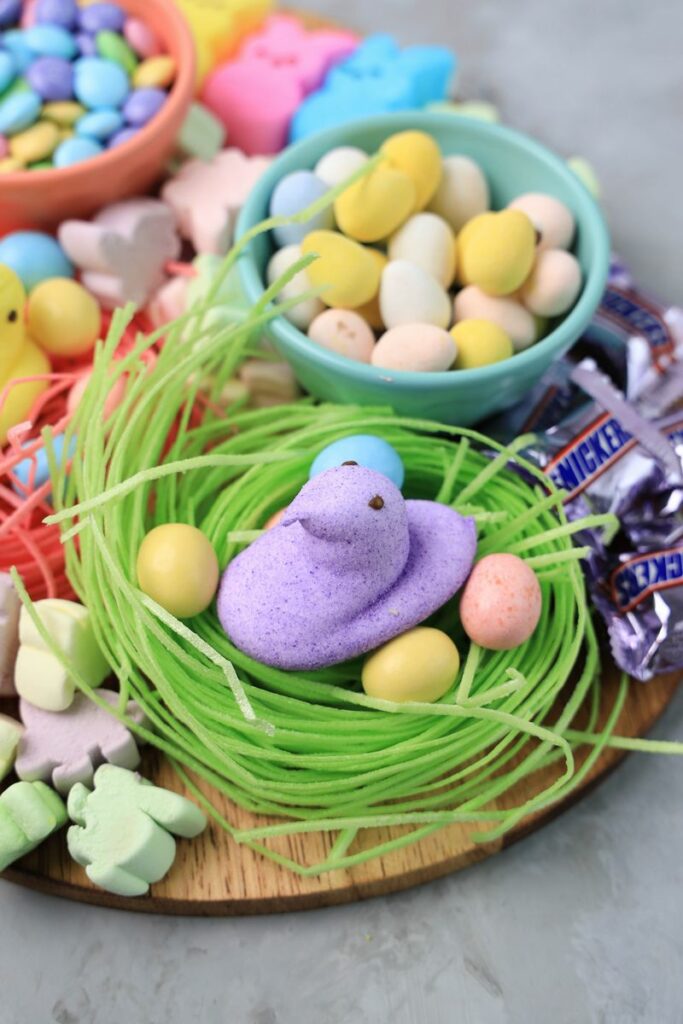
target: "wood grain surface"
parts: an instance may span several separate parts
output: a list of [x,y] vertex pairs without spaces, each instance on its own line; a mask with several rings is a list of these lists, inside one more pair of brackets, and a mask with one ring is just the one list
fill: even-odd
[[[620,751],[607,751],[577,789],[566,799],[522,822],[502,840],[480,845],[470,840],[471,825],[450,825],[420,842],[347,871],[337,871],[315,878],[299,877],[233,841],[214,821],[200,839],[178,842],[178,857],[169,875],[142,899],[123,899],[93,888],[82,869],[68,857],[63,832],[6,872],[3,878],[34,889],[79,901],[147,913],[215,916],[265,913],[298,910],[345,903],[405,889],[452,873],[493,855],[538,828],[570,806],[610,772],[624,756]],[[680,676],[672,674],[645,685],[633,682],[615,733],[626,736],[643,736],[662,713],[673,694]],[[314,863],[325,857],[332,837],[314,834],[278,840],[277,850],[300,861]],[[556,776],[551,768],[523,780],[497,804],[508,807],[528,799]],[[161,784],[182,792],[180,782],[169,765],[149,751],[145,756],[144,774]],[[240,827],[250,827],[258,820],[204,785],[202,789],[226,818]],[[607,670],[603,684],[603,706],[605,714],[613,701],[618,677],[615,669]],[[395,830],[381,830],[385,836],[397,834]]]

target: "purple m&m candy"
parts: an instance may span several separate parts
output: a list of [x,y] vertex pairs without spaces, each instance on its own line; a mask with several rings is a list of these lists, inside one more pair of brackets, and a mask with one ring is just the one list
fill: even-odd
[[111,149],[115,148],[131,140],[136,137],[138,133],[138,129],[130,127],[121,130],[111,137],[108,142],[108,148]]
[[130,126],[140,127],[148,123],[159,111],[167,99],[167,94],[163,89],[149,87],[137,89],[131,92],[124,105],[123,112],[125,119]]
[[26,78],[33,89],[46,101],[58,101],[71,99],[73,95],[73,68],[70,62],[61,58],[53,57],[42,57],[37,60],[27,69]]
[[22,5],[21,0],[0,0],[0,27],[6,27],[16,24],[19,20],[21,15]]
[[80,53],[83,57],[97,56],[98,52],[96,37],[86,33],[80,33],[76,35],[76,41],[79,47]]
[[79,16],[79,26],[82,31],[95,34],[100,31],[108,30],[121,33],[127,16],[118,5],[113,3],[102,2],[90,5],[82,9]]
[[78,7],[75,0],[37,0],[34,15],[36,24],[53,24],[69,30],[74,28],[78,19]]

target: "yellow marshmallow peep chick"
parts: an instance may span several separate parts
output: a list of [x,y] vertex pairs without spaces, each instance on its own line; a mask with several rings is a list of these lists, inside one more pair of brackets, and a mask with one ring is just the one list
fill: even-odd
[[27,418],[36,399],[49,385],[46,380],[32,381],[14,386],[5,392],[5,388],[15,379],[49,373],[51,368],[48,358],[27,334],[24,319],[26,293],[18,276],[8,267],[0,264],[0,446],[6,443],[9,429]]

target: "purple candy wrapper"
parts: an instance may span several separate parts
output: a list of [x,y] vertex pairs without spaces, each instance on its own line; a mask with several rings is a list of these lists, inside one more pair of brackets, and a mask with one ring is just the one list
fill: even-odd
[[566,356],[557,361],[525,402],[496,418],[483,429],[504,442],[519,434],[533,430],[537,437],[524,454],[543,468],[558,487],[566,492],[565,507],[570,520],[589,513],[613,512],[620,520],[621,531],[607,547],[601,534],[584,530],[576,542],[590,546],[593,554],[583,563],[593,602],[605,620],[615,661],[634,677],[644,681],[659,673],[683,667],[683,383],[683,310],[660,305],[637,289],[627,267],[614,259],[606,292],[589,331]]

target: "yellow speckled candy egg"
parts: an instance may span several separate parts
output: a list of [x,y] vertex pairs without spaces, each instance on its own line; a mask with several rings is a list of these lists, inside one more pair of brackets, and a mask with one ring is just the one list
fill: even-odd
[[40,121],[29,128],[13,136],[10,140],[10,152],[12,157],[22,163],[32,163],[43,160],[51,156],[58,144],[60,139],[58,127],[50,121]]
[[380,165],[345,190],[337,199],[334,205],[335,217],[340,230],[349,237],[361,242],[373,242],[386,238],[404,223],[415,207],[415,187],[410,177],[401,170],[385,165]]
[[539,583],[532,569],[516,555],[502,553],[485,556],[476,564],[465,586],[460,603],[460,617],[464,630],[473,642],[484,648],[494,650],[510,650],[522,644],[533,634],[540,618],[542,607],[542,596]]
[[320,230],[308,233],[301,246],[302,254],[317,253],[319,257],[306,268],[309,279],[314,287],[323,288],[320,297],[325,304],[332,307],[356,308],[373,299],[378,292],[381,272],[379,261],[360,244],[334,231]]
[[434,702],[446,694],[456,680],[460,665],[460,657],[457,648],[448,635],[441,631],[430,627],[417,627],[393,639],[369,655],[364,662],[361,676],[363,689],[368,696],[395,702]]
[[514,352],[512,341],[502,328],[493,322],[481,319],[462,320],[449,331],[457,347],[456,369],[471,369],[489,365],[510,358]]
[[170,613],[179,618],[188,618],[199,614],[209,606],[217,589],[219,577],[219,568],[217,558],[210,542],[200,530],[187,524],[174,523],[157,526],[147,534],[140,547],[137,559],[137,576],[140,589]]
[[408,130],[392,135],[381,147],[381,151],[387,158],[391,165],[408,175],[413,181],[415,188],[415,199],[413,211],[423,210],[434,196],[442,178],[442,158],[440,150],[434,139],[427,133],[416,130]]
[[79,283],[67,278],[51,278],[40,283],[29,296],[27,317],[29,333],[44,351],[52,355],[69,358],[84,354],[93,348],[100,332],[101,322],[101,313],[99,305],[92,295]]
[[[374,330],[383,330],[384,324],[381,313],[379,298],[379,288],[377,294],[370,300],[354,309],[368,324]],[[381,281],[381,275],[388,262],[387,256],[382,252],[372,247],[366,247],[366,250],[376,262],[379,272]]]
[[488,294],[496,296],[508,295],[515,291],[524,283],[532,268],[535,256],[536,236],[534,226],[527,215],[516,210],[483,213],[467,223],[458,236],[458,276],[463,285],[475,284]]
[[574,217],[567,206],[552,196],[541,193],[528,193],[518,197],[509,204],[508,208],[518,210],[527,214],[538,233],[537,246],[539,250],[554,249],[568,249],[572,242],[575,229]]
[[520,294],[523,303],[531,312],[540,317],[551,317],[563,315],[573,306],[581,289],[582,278],[580,265],[572,254],[560,249],[552,249],[539,252],[533,269]]
[[384,369],[417,372],[437,372],[449,370],[455,362],[457,353],[456,346],[449,332],[432,324],[416,323],[399,325],[387,331],[379,339],[372,351],[370,360],[373,365]]
[[471,285],[458,292],[454,301],[455,322],[471,319],[488,320],[498,324],[510,338],[516,351],[522,351],[535,342],[541,335],[533,316],[519,301],[511,297],[497,297],[489,296],[478,287]]

